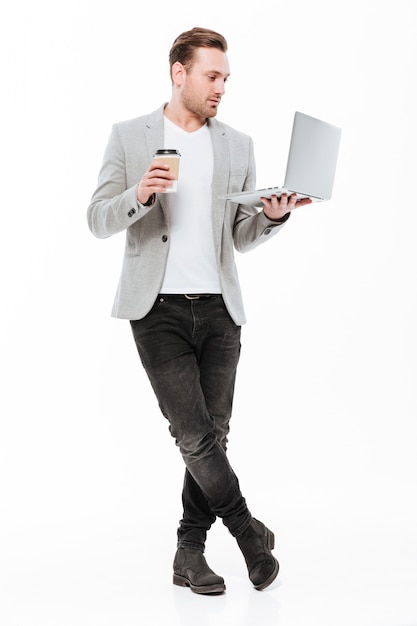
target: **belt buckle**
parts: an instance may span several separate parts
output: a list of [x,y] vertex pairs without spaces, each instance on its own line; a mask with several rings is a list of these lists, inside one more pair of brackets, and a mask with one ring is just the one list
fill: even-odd
[[185,298],[189,300],[193,300],[200,299],[200,296],[198,295],[193,295],[195,296],[192,295],[184,294]]

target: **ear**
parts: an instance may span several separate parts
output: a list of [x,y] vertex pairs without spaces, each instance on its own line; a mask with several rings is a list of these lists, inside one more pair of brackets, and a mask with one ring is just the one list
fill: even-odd
[[186,73],[185,67],[179,62],[175,62],[172,67],[171,74],[173,85],[174,83],[177,87],[178,86],[182,85],[185,79]]

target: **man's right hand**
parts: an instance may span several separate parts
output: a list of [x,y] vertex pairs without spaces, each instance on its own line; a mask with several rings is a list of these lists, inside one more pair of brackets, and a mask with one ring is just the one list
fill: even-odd
[[151,163],[148,169],[141,179],[137,187],[137,199],[139,203],[145,205],[153,194],[160,193],[164,193],[168,187],[172,185],[172,181],[175,177],[175,175],[170,173],[168,164],[162,164],[156,161]]

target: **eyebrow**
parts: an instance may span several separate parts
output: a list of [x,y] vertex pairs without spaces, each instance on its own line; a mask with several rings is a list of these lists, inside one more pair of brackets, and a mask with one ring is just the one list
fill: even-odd
[[218,76],[222,76],[226,78],[230,77],[230,73],[226,74],[222,74],[220,71],[216,70],[209,70],[208,69],[207,74],[214,74]]

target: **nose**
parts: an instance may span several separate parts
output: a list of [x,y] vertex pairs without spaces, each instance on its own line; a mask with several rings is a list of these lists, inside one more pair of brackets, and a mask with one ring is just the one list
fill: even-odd
[[215,90],[217,94],[222,95],[225,93],[225,81],[221,78],[219,77],[216,81],[215,86]]

